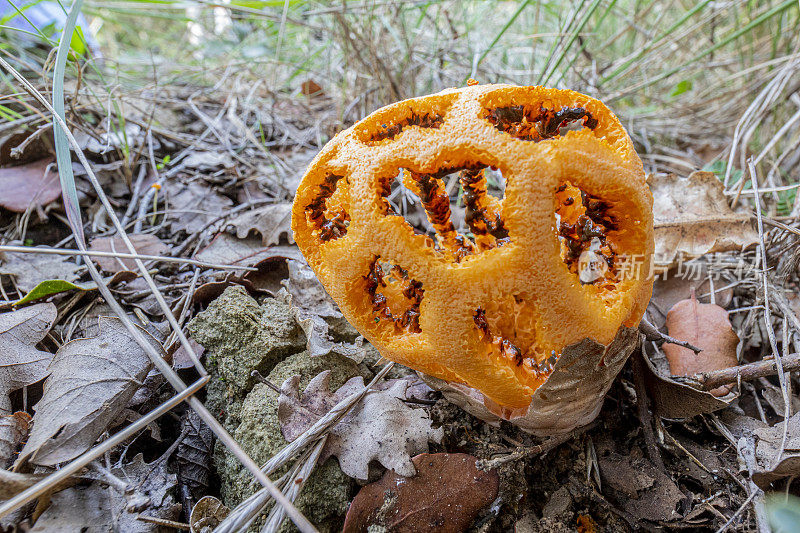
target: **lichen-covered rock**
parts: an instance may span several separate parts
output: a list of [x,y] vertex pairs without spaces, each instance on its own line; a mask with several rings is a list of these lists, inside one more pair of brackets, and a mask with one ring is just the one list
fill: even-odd
[[[277,394],[265,384],[257,383],[245,399],[238,417],[242,421],[233,433],[236,440],[257,463],[262,464],[289,443],[282,437],[277,412]],[[332,458],[315,469],[296,501],[298,508],[322,531],[333,531],[337,529],[348,504],[353,481],[341,472],[337,461]],[[294,375],[301,375],[300,387],[304,388],[313,377],[325,370],[331,370],[331,386],[336,389],[353,376],[366,374],[351,360],[335,354],[324,357],[310,357],[306,351],[291,356],[277,365],[266,379],[279,386],[288,378]],[[222,482],[221,493],[224,503],[233,508],[256,490],[252,477],[224,447],[216,446],[215,462]],[[293,528],[287,520],[281,530],[289,531]],[[276,480],[285,469],[271,476]]]
[[208,408],[216,415],[221,417],[229,429],[238,423],[236,415],[245,396],[255,382],[251,372],[256,369],[265,376],[275,365],[288,356],[305,349],[305,335],[294,319],[289,305],[277,299],[269,298],[260,305],[240,286],[230,286],[210,306],[191,321],[188,326],[192,337],[206,349],[208,368],[212,375],[208,388]]

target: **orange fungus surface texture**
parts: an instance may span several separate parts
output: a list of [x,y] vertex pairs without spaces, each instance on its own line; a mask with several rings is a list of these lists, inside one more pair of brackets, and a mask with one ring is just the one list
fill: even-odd
[[[547,380],[563,348],[587,337],[608,345],[620,327],[637,325],[653,290],[649,274],[653,244],[652,196],[646,184],[642,164],[618,118],[600,101],[570,90],[500,85],[474,85],[387,105],[334,137],[316,157],[302,179],[294,202],[292,224],[296,241],[315,273],[351,323],[387,358],[438,378],[466,384],[504,407],[526,407],[536,389]],[[413,206],[428,219],[425,229],[416,228],[404,216]],[[488,193],[489,186],[502,181],[502,197]],[[404,204],[396,202],[401,187]]]

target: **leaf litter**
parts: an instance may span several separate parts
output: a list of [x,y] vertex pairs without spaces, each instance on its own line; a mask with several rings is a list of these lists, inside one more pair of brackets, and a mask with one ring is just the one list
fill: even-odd
[[[334,375],[328,401],[313,405],[322,412],[357,372],[368,380],[378,369],[379,354],[350,329],[293,246],[286,213],[294,183],[316,150],[304,148],[321,134],[319,116],[279,93],[261,122],[264,138],[254,143],[247,136],[253,117],[248,99],[205,96],[188,106],[189,93],[166,87],[176,97],[158,107],[152,132],[129,120],[125,125],[81,115],[80,127],[91,132],[81,141],[113,206],[128,225],[141,224],[133,236],[139,253],[168,254],[242,268],[233,272],[188,265],[152,264],[156,284],[184,326],[233,286],[250,295],[257,307],[292,301],[280,309],[292,330],[286,349],[263,360],[240,348],[248,341],[263,342],[269,337],[240,338],[236,327],[220,328],[233,338],[209,343],[203,357],[212,374],[207,396],[219,419],[237,434],[247,452],[265,462],[287,444],[265,447],[271,436],[248,433],[243,415],[257,413],[280,433],[277,394],[250,374],[255,370],[272,377],[277,387],[299,367],[301,378],[290,395],[302,404],[301,389],[327,371]],[[497,505],[453,517],[488,531],[609,530],[687,527],[717,529],[731,518],[736,529],[756,525],[760,495],[753,495],[745,463],[763,490],[785,490],[796,470],[796,379],[792,377],[788,407],[774,370],[745,380],[737,398],[714,398],[694,374],[719,372],[706,364],[689,370],[681,378],[668,370],[668,344],[647,341],[646,391],[638,389],[629,366],[617,380],[595,425],[559,441],[532,438],[505,424],[489,425],[458,410],[398,365],[354,408],[353,417],[373,397],[403,413],[416,412],[431,419],[427,432],[441,432],[441,439],[424,442],[432,452],[467,453],[484,461],[500,461]],[[699,300],[726,310],[732,331],[743,340],[730,360],[732,338],[724,328],[697,328],[730,362],[741,367],[782,358],[789,365],[798,349],[794,313],[772,302],[781,355],[766,347],[768,334],[759,313],[765,297],[754,282],[764,269],[777,290],[787,290],[787,303],[797,289],[796,234],[773,224],[764,243],[770,263],[761,266],[746,249],[757,243],[747,197],[735,197],[708,173],[651,177],[657,217],[656,242],[668,280],[657,279],[652,322],[663,328],[668,310],[694,286]],[[172,390],[143,369],[144,360],[135,355],[128,371],[120,364],[110,380],[120,385],[99,395],[115,416],[97,417],[86,400],[84,437],[68,438],[70,429],[42,437],[57,425],[47,410],[57,408],[52,391],[69,389],[68,365],[60,360],[75,342],[92,343],[98,327],[96,292],[41,291],[48,303],[25,307],[21,298],[41,284],[58,280],[83,286],[86,273],[73,258],[4,252],[0,268],[4,305],[0,322],[34,311],[48,317],[40,305],[56,308],[42,334],[27,337],[23,352],[40,358],[24,371],[16,361],[0,370],[14,378],[14,387],[4,386],[0,438],[7,464],[40,444],[65,439],[65,457],[87,448],[153,408]],[[234,515],[239,500],[213,486],[214,477],[237,468],[225,453],[208,453],[208,436],[179,409],[155,423],[164,441],[151,432],[138,434],[110,453],[105,475],[92,466],[93,481],[50,495],[51,504],[34,527],[62,522],[80,528],[88,517],[110,527],[151,527],[125,510],[134,501],[152,501],[140,514],[190,522],[191,504],[207,494],[223,497],[211,506],[229,504]],[[335,531],[359,488],[342,473],[336,456],[315,466],[297,498],[312,500],[303,512]],[[85,177],[87,170],[75,162],[79,200],[91,226],[95,249],[122,250]],[[164,317],[141,281],[127,280],[114,285],[115,294],[139,323],[155,333]],[[11,229],[11,239],[29,238],[34,245],[70,246],[43,220]],[[40,204],[60,215],[61,201],[36,194],[32,182],[13,187],[18,204],[4,207],[10,214]],[[754,424],[741,447],[727,440],[724,416],[733,412]],[[144,125],[152,97],[124,96],[119,105]],[[39,479],[38,474],[1,472],[14,488],[3,496],[12,496]],[[307,453],[282,462],[283,488],[293,484]],[[635,404],[640,393],[652,396],[653,420],[640,419]],[[394,426],[365,431],[402,445],[402,432]],[[47,150],[28,159],[2,161],[2,172],[44,160]],[[263,320],[250,305],[232,319],[239,324]],[[696,280],[682,282],[691,258],[703,263]],[[412,513],[436,512],[435,507],[405,496]],[[110,273],[133,264],[121,257],[99,265]],[[41,384],[54,353],[58,359],[44,398]],[[174,353],[184,376],[197,377],[184,354]],[[382,476],[380,461],[366,461],[369,481]],[[119,490],[110,474],[136,488],[130,496]],[[756,270],[742,278],[732,275],[742,261]],[[364,456],[343,463],[364,475]],[[61,444],[34,456],[55,461]],[[413,450],[401,457],[385,457],[386,463],[407,464]],[[383,476],[403,485],[415,480],[388,472]],[[177,446],[163,462],[153,454],[173,444]],[[656,451],[644,439],[648,425],[655,436]],[[316,96],[310,104],[317,114],[326,104]],[[341,128],[339,122],[324,125],[326,135]],[[464,504],[480,503],[477,495],[463,495]],[[177,346],[164,330],[157,341]],[[211,510],[205,516],[214,522],[227,520]],[[650,459],[653,452],[663,457],[664,469]],[[451,495],[456,488],[445,479],[443,492]],[[165,132],[163,117],[180,132]],[[39,142],[33,139],[23,155],[28,157]],[[684,351],[680,355],[695,363],[699,357]],[[135,388],[136,402],[123,401]],[[177,479],[162,469],[169,462]],[[31,137],[27,130],[14,144]],[[99,509],[115,509],[115,518]]]

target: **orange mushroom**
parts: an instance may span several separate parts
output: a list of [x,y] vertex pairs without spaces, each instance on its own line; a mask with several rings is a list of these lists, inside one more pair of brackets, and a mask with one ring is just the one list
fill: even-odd
[[[302,180],[294,202],[292,225],[297,245],[346,317],[385,357],[432,376],[474,388],[503,409],[528,407],[536,390],[547,381],[563,350],[587,337],[608,346],[622,327],[635,327],[641,319],[653,287],[648,275],[653,247],[652,197],[646,183],[642,164],[618,118],[600,101],[573,91],[502,85],[477,85],[395,103],[381,109],[336,136],[314,159]],[[388,201],[397,178],[425,209],[432,232],[416,231]],[[500,173],[505,184],[502,200],[487,193],[487,175]],[[464,220],[460,232],[453,219],[452,191],[458,191],[464,207]]]

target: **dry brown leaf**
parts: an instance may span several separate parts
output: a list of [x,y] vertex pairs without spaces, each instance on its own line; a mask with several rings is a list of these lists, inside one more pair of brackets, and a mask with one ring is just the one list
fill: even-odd
[[192,182],[186,185],[178,184],[163,188],[169,198],[170,206],[169,220],[172,232],[184,231],[190,234],[203,230],[208,223],[224,214],[233,204],[232,200],[215,192],[211,187],[197,182]]
[[306,312],[321,317],[332,317],[337,318],[342,316],[336,304],[329,295],[307,263],[303,260],[293,260],[287,261],[289,272],[289,278],[281,282],[292,297],[292,305],[297,307]]
[[[411,460],[411,455],[428,451],[428,441],[440,442],[443,435],[442,429],[433,429],[429,418],[424,410],[411,408],[402,402],[408,383],[400,379],[389,390],[368,392],[358,404],[334,426],[330,429],[325,447],[319,460],[321,465],[331,455],[337,456],[342,471],[349,476],[361,480],[367,480],[369,463],[374,460],[403,476],[414,476],[415,468]],[[330,391],[330,371],[324,371],[312,379],[301,396],[298,389],[300,376],[295,376],[286,380],[282,386],[278,406],[278,414],[283,435],[291,442],[317,421],[342,399],[365,388],[363,379],[360,375],[349,380],[335,392]]]
[[[73,340],[61,346],[49,367],[50,374],[45,382],[42,399],[36,404],[32,432],[17,461],[17,465],[27,462],[49,466],[73,459],[90,448],[127,405],[147,375],[152,365],[150,359],[131,336],[118,318],[99,317],[99,336]],[[146,330],[141,330],[157,350],[162,350],[160,345]]]
[[292,203],[283,203],[263,206],[257,209],[245,212],[231,220],[229,224],[236,228],[236,236],[240,239],[246,238],[252,230],[261,235],[261,242],[263,246],[278,245],[283,235],[290,244],[294,243],[293,235],[291,229],[291,219]]
[[166,471],[166,461],[157,460],[152,463],[145,463],[140,453],[128,464],[112,470],[112,474],[123,481],[127,490],[123,493],[118,487],[97,481],[88,486],[74,487],[61,491],[52,497],[51,504],[39,518],[31,532],[68,533],[79,531],[96,532],[154,533],[164,530],[159,525],[138,519],[139,514],[163,520],[176,520],[180,513],[180,505],[176,503],[172,493],[176,484],[174,475]]
[[205,496],[196,503],[192,509],[189,522],[191,533],[210,533],[230,514],[230,509],[226,506],[218,499],[212,496]]
[[253,236],[241,239],[224,232],[215,236],[208,245],[195,255],[198,260],[217,264],[251,266],[276,255],[292,258],[302,259],[302,256],[296,246],[274,246],[266,249],[259,238]]
[[389,532],[414,531],[418,532],[457,533],[467,530],[482,509],[491,504],[497,496],[500,479],[495,471],[481,471],[476,466],[476,458],[468,454],[456,453],[419,454],[411,460],[418,471],[415,476],[407,479],[388,470],[381,479],[362,488],[349,508],[342,533],[366,533],[372,527]]
[[753,472],[753,480],[761,487],[765,489],[773,482],[782,478],[800,475],[800,412],[789,418],[787,436],[783,453],[781,453],[781,445],[784,433],[784,423],[780,422],[771,427],[756,428],[753,432],[756,442],[755,452],[757,470]]
[[[161,241],[159,238],[151,234],[131,234],[129,237],[137,253],[141,255],[163,255],[169,250],[169,246]],[[130,258],[125,259],[112,257],[95,257],[94,260],[104,271],[113,273],[127,271],[136,271],[137,269],[134,259]],[[130,253],[121,237],[103,237],[91,240],[90,250],[94,251],[118,253]]]
[[633,357],[642,357],[644,362],[645,382],[648,394],[653,401],[654,411],[661,417],[674,419],[683,418],[689,418],[700,414],[718,411],[728,406],[737,397],[732,394],[724,398],[719,398],[705,391],[700,390],[661,375],[647,355],[641,354]]
[[48,333],[57,315],[56,305],[49,303],[41,303],[12,312],[0,314],[0,416],[3,420],[0,424],[0,466],[6,464],[16,447],[16,422],[11,425],[12,406],[9,393],[24,386],[37,382],[45,377],[53,354],[34,348]]
[[27,439],[31,424],[31,416],[27,413],[23,411],[19,411],[10,415],[6,414],[0,414],[0,468],[4,468],[8,466],[13,455],[21,444]]
[[[668,313],[666,322],[669,335],[679,340],[688,342],[701,349],[700,353],[696,354],[690,349],[665,342],[663,349],[667,357],[672,375],[679,376],[691,376],[698,373],[719,370],[737,365],[736,349],[740,339],[733,330],[726,310],[716,304],[701,304],[693,296],[689,299],[682,300],[675,304]],[[710,391],[714,396],[724,396],[732,390],[732,385],[722,386]]]
[[0,252],[0,274],[5,274],[13,276],[19,289],[27,293],[43,281],[58,279],[73,282],[78,279],[77,271],[81,268],[73,262],[66,260],[61,256],[48,254]]
[[724,187],[713,172],[696,171],[684,178],[671,174],[649,175],[648,181],[654,200],[655,261],[657,267],[667,269],[676,264],[678,257],[689,259],[708,253],[736,250],[758,243],[758,235],[752,226],[750,215],[733,212],[724,194]]
[[22,165],[11,167],[0,168],[0,206],[13,212],[22,213],[32,206],[45,206],[61,197],[61,188],[58,173],[53,169],[48,170],[48,166],[54,161],[51,157],[39,161]]

